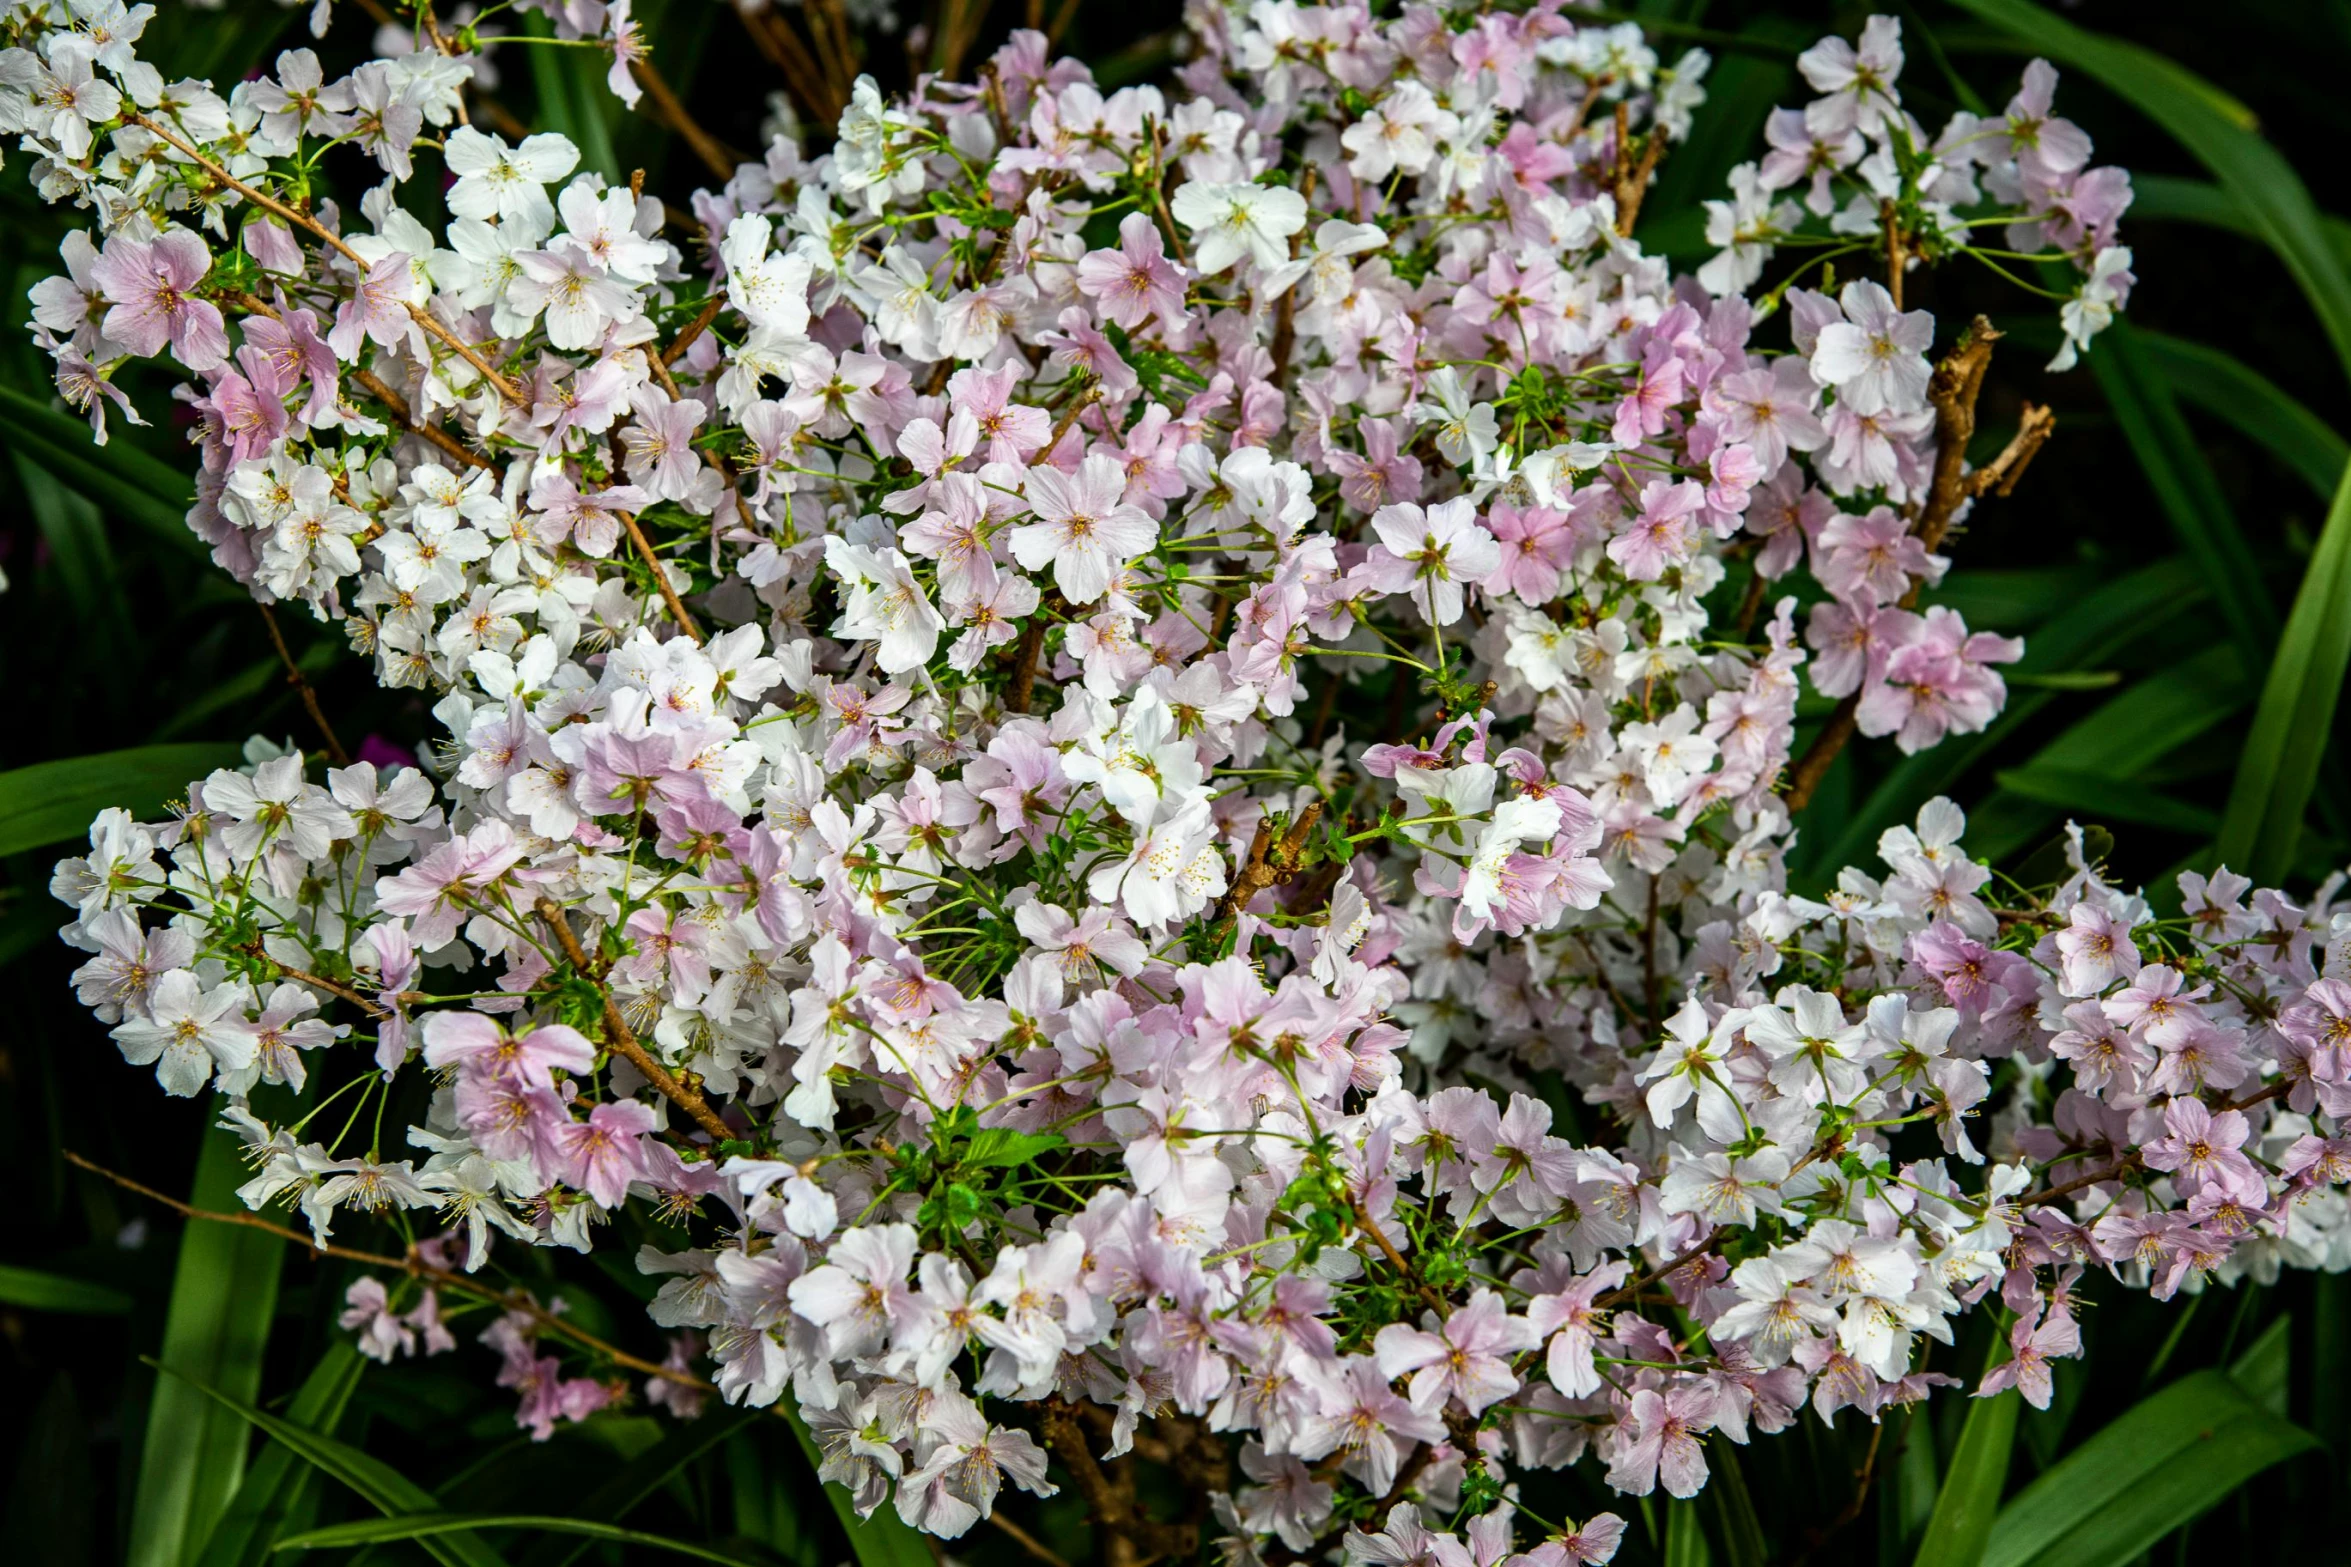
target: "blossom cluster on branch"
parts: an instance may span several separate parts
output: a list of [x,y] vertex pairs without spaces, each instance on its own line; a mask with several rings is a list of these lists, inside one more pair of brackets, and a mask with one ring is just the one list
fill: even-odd
[[[0,101],[43,193],[89,213],[34,307],[68,403],[144,423],[115,378],[133,360],[177,362],[201,460],[191,525],[256,598],[339,621],[385,685],[429,692],[445,736],[405,767],[257,747],[159,824],[108,811],[57,876],[82,999],[171,1094],[224,1093],[257,1169],[245,1200],[400,1227],[420,1264],[354,1289],[347,1324],[382,1358],[454,1343],[434,1280],[512,1243],[591,1249],[626,1227],[673,1340],[660,1400],[792,1401],[855,1501],[952,1538],[1059,1467],[1128,1562],[1217,1533],[1241,1559],[1605,1561],[1621,1525],[1543,1517],[1529,1477],[1586,1461],[1620,1493],[1696,1493],[1713,1444],[1928,1394],[1927,1350],[1971,1304],[2004,1312],[2013,1354],[1980,1385],[2045,1400],[2085,1267],[2168,1293],[2247,1270],[2347,1261],[2351,1008],[2330,913],[2216,874],[2165,919],[2079,854],[2055,886],[1994,882],[1941,800],[1820,900],[1790,893],[1784,858],[1812,785],[1854,734],[1917,750],[1992,719],[2019,647],[1928,601],[1969,508],[2013,485],[2049,430],[2040,410],[1980,469],[1966,451],[1997,330],[1904,308],[1906,281],[1941,263],[2068,270],[2065,364],[2128,296],[2127,183],[2050,104],[2056,75],[2035,61],[2005,113],[1925,129],[1902,107],[1897,23],[1805,52],[1810,102],[1780,111],[1707,220],[1713,259],[1683,276],[1637,242],[1648,185],[1702,106],[1705,66],[1562,6],[1198,4],[1178,89],[1100,87],[1024,31],[961,84],[926,78],[896,103],[862,80],[821,156],[782,138],[683,214],[550,133],[511,140],[471,124],[476,37],[413,7],[414,45],[331,81],[308,49],[224,94],[137,59],[147,6],[13,4]],[[538,1435],[617,1396],[548,1311],[508,1310],[485,1336]],[[542,45],[609,48],[619,92],[646,48],[625,8],[571,0]],[[1135,1501],[1135,1456],[1178,1468],[1200,1510],[1162,1520]]]

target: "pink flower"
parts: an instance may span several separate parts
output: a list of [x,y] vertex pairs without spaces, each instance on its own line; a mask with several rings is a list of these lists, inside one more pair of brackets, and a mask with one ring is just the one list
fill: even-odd
[[2049,1361],[2079,1354],[2083,1343],[2077,1326],[2069,1313],[2054,1312],[2037,1325],[2029,1319],[2020,1319],[2010,1328],[2011,1359],[1986,1373],[1974,1396],[1985,1399],[2014,1386],[2035,1409],[2048,1409],[2054,1387]]
[[1164,332],[1172,336],[1184,329],[1184,276],[1166,257],[1159,228],[1149,214],[1131,211],[1119,224],[1120,248],[1089,251],[1079,262],[1075,273],[1079,291],[1098,301],[1103,317],[1131,331],[1156,314]]
[[1031,572],[1052,566],[1055,583],[1070,605],[1084,605],[1101,598],[1128,562],[1152,548],[1159,538],[1158,524],[1138,508],[1125,502],[1126,477],[1116,461],[1098,454],[1087,457],[1073,477],[1047,466],[1029,470],[1029,501],[1037,521],[1012,529],[1007,539],[1014,559]]
[[1822,327],[1810,361],[1812,372],[1821,383],[1838,389],[1840,404],[1859,414],[1908,413],[1923,408],[1932,371],[1924,352],[1933,342],[1934,318],[1930,311],[1899,312],[1883,286],[1862,278],[1846,285],[1838,297],[1846,319]]
[[2242,1150],[2251,1130],[2245,1115],[2233,1109],[2213,1114],[2200,1099],[2185,1096],[2172,1099],[2164,1108],[2166,1136],[2143,1147],[2142,1158],[2150,1168],[2172,1172],[2177,1182],[2191,1193],[2214,1187],[2248,1204],[2259,1205],[2268,1199],[2267,1183]]
[[399,346],[415,329],[407,305],[413,282],[411,259],[404,252],[392,251],[371,264],[365,278],[358,282],[351,297],[338,307],[335,324],[327,338],[338,359],[355,363],[363,340],[386,348]]
[[1694,541],[1692,519],[1705,504],[1705,488],[1696,482],[1655,479],[1643,486],[1640,510],[1607,545],[1607,553],[1634,581],[1653,581],[1688,558]]
[[1685,1384],[1664,1394],[1646,1388],[1633,1394],[1629,1414],[1618,1430],[1618,1446],[1606,1475],[1608,1484],[1624,1494],[1649,1495],[1661,1479],[1668,1494],[1685,1499],[1695,1495],[1706,1483],[1708,1470],[1700,1437],[1715,1424],[1715,1394],[1703,1384]]
[[1525,1318],[1511,1317],[1498,1294],[1482,1288],[1446,1321],[1441,1333],[1424,1332],[1396,1322],[1382,1328],[1375,1339],[1375,1354],[1381,1374],[1392,1379],[1409,1374],[1412,1405],[1422,1411],[1436,1410],[1452,1399],[1473,1417],[1516,1390],[1520,1384],[1509,1368],[1508,1356],[1540,1342]]
[[1613,1260],[1574,1280],[1564,1291],[1534,1296],[1528,1303],[1527,1320],[1538,1337],[1548,1339],[1547,1374],[1557,1390],[1571,1398],[1589,1397],[1604,1385],[1596,1364],[1594,1346],[1607,1329],[1608,1313],[1596,1305],[1598,1297],[1617,1288],[1628,1274],[1627,1265]]
[[655,1129],[656,1119],[652,1108],[631,1098],[596,1106],[585,1122],[567,1121],[556,1133],[554,1151],[560,1160],[560,1177],[568,1184],[589,1194],[601,1207],[617,1207],[626,1195],[630,1182],[643,1176],[646,1170],[640,1144],[644,1135]]
[[167,343],[185,366],[199,372],[214,368],[227,359],[230,347],[219,307],[192,294],[210,271],[211,257],[202,239],[192,231],[174,226],[150,242],[114,236],[90,270],[93,282],[111,303],[102,328],[105,335],[138,356],[158,355]]

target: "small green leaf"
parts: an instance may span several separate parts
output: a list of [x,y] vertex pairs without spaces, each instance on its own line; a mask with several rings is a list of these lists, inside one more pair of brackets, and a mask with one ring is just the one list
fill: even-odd
[[964,1167],[976,1169],[1025,1166],[1043,1155],[1067,1144],[1067,1139],[1059,1134],[1022,1132],[1000,1126],[977,1130],[958,1162]]
[[2106,689],[2121,684],[2121,672],[2108,670],[2096,671],[2077,670],[2045,673],[2024,672],[2007,675],[2007,683],[2014,688],[2071,691]]
[[2191,1521],[2261,1470],[2318,1444],[2311,1434],[2266,1412],[2225,1371],[2209,1370],[2190,1375],[2137,1404],[2027,1486],[1999,1515],[1982,1558],[1983,1567],[2124,1567],[2169,1533]]
[[2021,1399],[2013,1389],[1992,1397],[1973,1400],[1914,1562],[1914,1567],[1977,1567],[1985,1558],[1986,1542],[1994,1525],[2007,1475]]
[[739,1559],[690,1543],[591,1520],[551,1515],[409,1513],[334,1525],[307,1531],[276,1542],[276,1551],[346,1547],[409,1540],[428,1543],[447,1535],[498,1527],[576,1536],[691,1557],[726,1567],[745,1567]]
[[2347,667],[2351,667],[2351,467],[2347,467],[2273,658],[2227,804],[2219,839],[2220,860],[2263,885],[2277,885],[2295,868],[2304,814],[2315,788]]
[[167,801],[185,796],[188,785],[217,767],[238,765],[243,755],[237,746],[210,742],[150,746],[55,760],[0,773],[0,856],[81,839],[100,810],[119,805],[139,818],[159,816]]
[[[232,1411],[258,1395],[269,1331],[276,1304],[284,1242],[264,1232],[226,1224],[189,1223],[183,1233],[161,1346],[161,1358],[176,1374],[157,1381],[149,1409],[133,1499],[127,1560],[129,1567],[181,1567],[207,1538],[243,1479],[250,1433]],[[247,1177],[240,1139],[216,1126],[206,1130],[190,1199],[198,1207],[223,1212],[240,1206],[234,1191]],[[0,784],[41,769],[36,768],[0,776]]]
[[134,1304],[130,1295],[112,1286],[30,1268],[0,1265],[0,1303],[25,1309],[76,1315],[117,1316],[129,1314]]

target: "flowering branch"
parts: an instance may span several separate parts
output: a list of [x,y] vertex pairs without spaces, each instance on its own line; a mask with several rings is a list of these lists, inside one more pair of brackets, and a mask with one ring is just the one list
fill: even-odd
[[717,1145],[732,1141],[736,1135],[697,1089],[686,1085],[637,1041],[636,1037],[572,931],[561,906],[550,898],[540,897],[534,908],[560,946],[575,972],[593,988],[600,1003],[607,1045],[627,1060],[663,1096],[684,1111]]

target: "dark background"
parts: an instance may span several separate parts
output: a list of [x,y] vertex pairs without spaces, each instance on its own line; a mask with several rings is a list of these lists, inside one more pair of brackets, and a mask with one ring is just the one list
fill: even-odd
[[[1977,627],[2041,638],[2108,585],[2169,559],[2177,585],[2044,672],[2069,677],[2062,689],[2019,687],[1993,735],[1952,742],[1900,771],[1888,745],[1855,746],[1806,817],[1797,873],[1815,884],[1939,789],[1975,813],[1974,847],[2012,865],[2045,843],[2068,814],[2112,829],[2117,876],[2152,882],[2205,857],[2260,682],[2259,666],[2214,669],[2226,630],[2114,396],[2171,409],[2156,444],[2189,459],[2191,505],[2242,543],[2282,617],[2327,509],[2320,487],[2211,409],[2213,387],[2098,348],[2069,376],[2044,376],[2054,311],[1983,274],[1948,270],[1912,283],[1910,302],[1953,324],[1980,307],[2013,332],[1992,369],[1982,442],[1996,450],[2026,398],[2055,406],[2059,432],[2012,500],[1984,502],[1959,538],[1948,593]],[[129,1295],[129,1315],[63,1315],[0,1306],[0,1539],[49,1567],[118,1560],[141,1421],[180,1228],[168,1215],[64,1164],[67,1146],[172,1193],[187,1192],[205,1108],[164,1097],[73,1001],[45,882],[59,846],[0,860],[0,1182],[9,1199],[4,1261],[107,1281]],[[75,493],[76,471],[0,423],[0,689],[13,699],[0,735],[0,769],[167,740],[240,740],[251,732],[315,746],[253,606],[182,531]],[[2300,1276],[2165,1306],[2094,1293],[2088,1361],[2067,1365],[2059,1411],[2027,1419],[2017,1479],[2133,1401],[2167,1372],[2228,1362],[2279,1322],[2291,1348],[2291,1413],[2337,1446],[2273,1470],[2153,1559],[2345,1561],[2341,1522],[2351,1331],[2335,1281]],[[2182,61],[2255,110],[2326,212],[2351,212],[2342,148],[2351,137],[2351,3],[2244,0],[2224,8],[2093,0],[2064,14]],[[2129,329],[2212,346],[2255,369],[2332,431],[2351,430],[2343,373],[2302,294],[2261,244],[2204,224],[2135,214],[2123,231],[2138,260]],[[480,1349],[369,1376],[345,1433],[431,1486],[490,1470],[545,1478],[550,1503],[643,1438],[643,1409],[567,1431],[545,1449],[522,1444]],[[1697,28],[1745,35],[1738,48],[1720,43],[1699,141],[1668,160],[1642,221],[1649,243],[1699,259],[1693,202],[1720,193],[1723,169],[1759,149],[1762,110],[1804,99],[1789,59],[1820,32],[1857,30],[1865,6],[1699,4],[1644,5],[1670,58]],[[795,1463],[766,1428],[730,1439],[728,1466],[692,1472],[637,1520],[776,1559],[832,1561],[844,1542],[803,1478],[750,1507],[743,1473],[790,1474]],[[637,8],[661,68],[705,126],[736,149],[754,149],[776,74],[723,5],[671,0]],[[1774,1537],[1792,1540],[1841,1505],[1867,1429],[1852,1415],[1747,1449],[1749,1483]],[[29,192],[21,153],[0,176],[0,385],[46,402],[45,364],[25,341],[25,289],[50,271],[67,218]],[[337,633],[296,612],[282,621],[345,740],[408,748],[432,733],[426,699],[379,689]],[[191,74],[234,74],[308,40],[301,10],[235,0],[220,14],[166,8],[146,53]],[[1964,14],[1906,3],[1906,102],[1934,128],[1957,95],[1920,32],[1931,29],[1955,73],[1998,109],[2024,58]],[[1176,6],[1088,0],[1072,7],[1062,47],[1095,62],[1105,84],[1152,78],[1172,57]],[[2067,75],[2058,106],[2136,177],[2208,178],[2164,132],[2081,76]],[[348,1273],[289,1258],[267,1392],[280,1395],[319,1352]],[[677,203],[706,176],[671,135],[614,117],[613,156]],[[1884,1502],[1824,1549],[1821,1560],[1902,1559],[1903,1492],[1889,1479]],[[2303,887],[2343,859],[2339,745],[2304,843]],[[638,1349],[659,1353],[620,1279],[568,1291]],[[507,49],[500,102],[535,125],[561,87]],[[331,77],[366,55],[368,28],[348,4],[322,49]],[[2189,666],[2206,701],[2111,708]],[[866,64],[889,90],[910,79],[902,40],[869,38]],[[176,428],[123,432],[115,440],[188,467]],[[1003,0],[982,27],[974,65],[1025,9]],[[160,427],[171,404],[153,378],[131,388]],[[963,1545],[993,1561],[1007,1548],[983,1533]],[[1948,1364],[1981,1365],[1981,1345],[1964,1343]],[[1047,1516],[1075,1530],[1065,1501]]]

